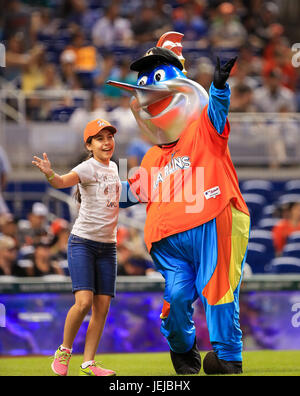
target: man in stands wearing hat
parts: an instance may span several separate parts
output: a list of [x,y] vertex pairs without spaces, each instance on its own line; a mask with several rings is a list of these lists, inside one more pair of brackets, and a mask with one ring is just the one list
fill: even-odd
[[48,208],[43,203],[39,202],[35,202],[32,207],[31,211],[28,215],[26,220],[19,220],[19,239],[21,245],[31,245],[40,241],[40,240],[44,235],[44,237],[48,235],[48,222],[47,224]]

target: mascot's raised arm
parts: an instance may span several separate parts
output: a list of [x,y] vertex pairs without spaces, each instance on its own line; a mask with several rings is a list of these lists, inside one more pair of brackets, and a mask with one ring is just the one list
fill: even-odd
[[157,269],[165,278],[165,290],[161,318],[161,332],[167,339],[174,368],[178,374],[197,374],[201,367],[201,358],[197,347],[196,332],[193,319],[193,303],[198,297],[203,302],[212,349],[204,358],[203,367],[206,374],[242,373],[242,334],[239,323],[239,293],[249,236],[250,222],[249,212],[239,189],[237,176],[229,154],[228,142],[230,127],[227,117],[230,103],[230,89],[227,80],[237,58],[231,59],[222,66],[218,58],[209,94],[197,83],[187,78],[182,53],[182,33],[168,32],[161,37],[156,46],[148,50],[145,55],[131,64],[131,70],[138,72],[137,85],[109,81],[106,83],[132,92],[131,108],[142,133],[146,133],[154,144],[145,155],[138,171],[122,185],[128,202],[120,202],[120,207],[126,207],[137,202],[144,202],[148,205],[144,232],[145,242]]

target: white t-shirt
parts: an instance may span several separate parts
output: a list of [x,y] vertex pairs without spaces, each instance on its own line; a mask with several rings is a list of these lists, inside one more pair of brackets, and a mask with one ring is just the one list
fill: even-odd
[[112,161],[107,165],[102,164],[93,158],[89,158],[71,170],[77,173],[80,179],[79,188],[81,195],[81,202],[78,216],[73,226],[72,233],[77,236],[99,242],[111,243],[116,242],[117,227],[119,208],[119,202],[122,186],[119,178],[117,165]]

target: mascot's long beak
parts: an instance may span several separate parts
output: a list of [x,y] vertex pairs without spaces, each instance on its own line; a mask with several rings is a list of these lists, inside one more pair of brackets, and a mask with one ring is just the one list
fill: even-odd
[[142,107],[161,100],[171,94],[170,88],[166,85],[161,85],[153,86],[155,85],[147,86],[141,86],[125,83],[118,82],[116,81],[108,80],[106,83],[109,85],[117,87],[126,91],[137,97],[139,105]]
[[175,141],[189,124],[199,117],[202,110],[208,102],[208,95],[204,88],[192,80],[177,77],[156,85],[139,86],[110,80],[106,84],[120,88],[132,94],[130,106],[139,126],[150,138],[156,144],[163,144]]
[[[141,86],[109,80],[107,83],[109,85],[114,86],[129,92],[137,98],[138,106],[143,108],[161,101],[169,97],[179,93],[189,95],[197,93],[199,97],[199,92],[201,92],[201,97],[207,95],[201,87],[192,80],[179,78],[174,79],[168,80],[163,84],[143,86]],[[199,102],[203,102],[203,99],[202,100]]]
[[108,80],[106,83],[106,84],[117,87],[121,89],[123,89],[130,92],[134,91],[137,88],[141,89],[145,89],[147,87],[142,86],[138,86],[131,84],[123,83],[111,80]]

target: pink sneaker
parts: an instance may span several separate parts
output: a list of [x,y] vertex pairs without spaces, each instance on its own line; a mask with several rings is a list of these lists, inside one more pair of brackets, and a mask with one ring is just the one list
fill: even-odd
[[113,371],[108,369],[102,368],[99,364],[94,361],[93,362],[93,363],[86,368],[84,370],[80,365],[80,370],[79,375],[82,376],[114,376],[117,374]]
[[66,349],[62,350],[58,348],[55,354],[53,363],[52,363],[51,367],[53,371],[56,375],[63,376],[67,376],[69,363],[71,356],[71,350]]

